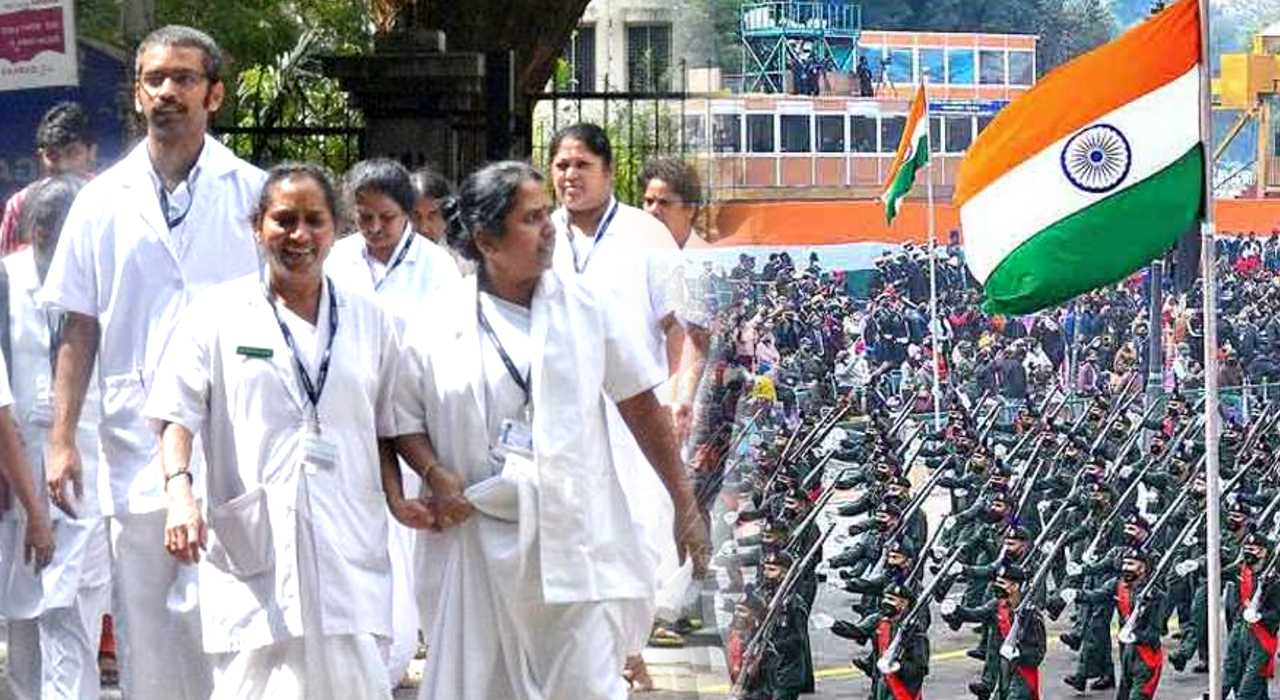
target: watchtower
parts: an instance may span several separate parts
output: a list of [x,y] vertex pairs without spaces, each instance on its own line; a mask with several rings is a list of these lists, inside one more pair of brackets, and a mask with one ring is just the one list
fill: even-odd
[[861,29],[861,6],[849,0],[829,0],[825,2],[806,0],[743,1],[740,10],[740,33],[744,45],[743,58],[743,92],[781,93],[786,91],[787,75],[802,63],[816,63],[828,71],[853,72],[856,61],[856,47]]

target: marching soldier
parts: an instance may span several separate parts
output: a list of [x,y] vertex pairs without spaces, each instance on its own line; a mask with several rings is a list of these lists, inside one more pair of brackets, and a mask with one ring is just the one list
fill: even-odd
[[986,700],[993,695],[999,700],[1037,700],[1040,696],[1039,666],[1043,661],[1046,649],[1046,635],[1044,623],[1039,613],[1031,605],[1025,608],[1017,644],[1010,649],[1017,652],[1012,659],[1004,659],[1000,650],[1011,634],[1015,612],[1023,602],[1023,588],[1028,580],[1025,570],[1013,563],[999,566],[991,585],[992,599],[976,609],[959,605],[951,599],[943,603],[942,616],[953,628],[964,623],[980,623],[987,628],[987,647],[981,679],[969,684],[969,691],[981,700]]
[[1233,691],[1237,700],[1259,700],[1268,698],[1270,681],[1275,675],[1277,644],[1277,630],[1280,626],[1280,587],[1274,577],[1274,542],[1261,533],[1252,533],[1245,538],[1242,550],[1242,562],[1237,569],[1236,586],[1240,615],[1230,632],[1224,670],[1224,690]]

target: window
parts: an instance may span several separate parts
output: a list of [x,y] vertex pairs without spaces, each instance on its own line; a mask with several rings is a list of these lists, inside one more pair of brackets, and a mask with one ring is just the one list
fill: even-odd
[[880,130],[881,142],[881,153],[896,153],[905,128],[906,116],[882,117]]
[[930,153],[941,153],[943,142],[942,136],[943,126],[943,117],[930,117]]
[[1012,51],[1008,51],[1008,82],[1012,85],[1032,85],[1034,81],[1034,53],[1030,51]]
[[878,81],[880,73],[882,60],[882,47],[877,46],[863,45],[859,44],[857,52],[859,59],[865,58],[869,69],[872,75],[873,81]]
[[931,48],[921,48],[919,52],[919,66],[922,73],[927,73],[928,80],[932,83],[942,83],[946,81],[945,56],[943,49]]
[[954,85],[973,85],[975,80],[974,69],[974,52],[969,49],[952,49],[947,51],[947,82]]
[[747,118],[747,130],[748,152],[753,153],[775,153],[774,114],[749,114]]
[[971,145],[973,138],[973,120],[971,117],[946,117],[946,153],[960,153],[964,151]]
[[742,124],[740,115],[728,114],[713,115],[713,145],[716,152],[738,153],[742,150],[741,140]]
[[845,149],[845,118],[841,115],[821,115],[817,117],[818,146],[817,151],[824,153],[843,153]]
[[706,147],[706,143],[705,120],[703,115],[685,115],[683,122],[684,146],[689,149],[700,151]]
[[579,27],[571,37],[569,46],[565,53],[567,59],[570,63],[572,82],[570,89],[577,92],[587,92],[596,90],[595,71],[596,29],[594,24],[587,24]]
[[859,116],[855,115],[850,117],[851,121],[851,151],[855,153],[878,153],[878,127],[876,118],[871,116]]
[[627,27],[627,62],[629,90],[635,92],[665,91],[670,89],[671,44],[671,25],[632,25]]
[[1005,62],[1005,54],[1003,50],[979,50],[979,67],[980,83],[984,85],[1006,85]]
[[994,118],[994,116],[978,116],[977,119],[977,132],[980,134],[991,122]]
[[888,77],[894,84],[911,84],[914,80],[914,58],[912,49],[893,48],[888,51]]
[[810,115],[781,115],[781,150],[785,153],[806,153],[811,151],[810,142]]

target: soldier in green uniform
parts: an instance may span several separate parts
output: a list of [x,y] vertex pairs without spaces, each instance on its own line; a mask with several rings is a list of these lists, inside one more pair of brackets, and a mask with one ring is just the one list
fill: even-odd
[[1269,697],[1269,684],[1275,673],[1277,642],[1277,630],[1280,626],[1280,583],[1276,580],[1273,562],[1269,561],[1275,548],[1274,543],[1262,533],[1252,533],[1245,538],[1242,550],[1242,561],[1236,569],[1236,592],[1238,599],[1239,616],[1230,633],[1224,668],[1224,691],[1234,691],[1237,700],[1262,700]]
[[943,602],[942,617],[954,627],[964,623],[980,623],[987,628],[987,649],[981,679],[969,684],[969,691],[981,700],[986,700],[993,695],[999,700],[1037,700],[1040,696],[1039,666],[1043,661],[1046,649],[1046,631],[1040,614],[1030,605],[1023,611],[1017,643],[1009,646],[1013,659],[1005,659],[1000,652],[1011,632],[1016,611],[1023,601],[1023,588],[1029,580],[1026,572],[1017,565],[1007,564],[998,567],[991,585],[992,599],[977,608],[961,606],[952,600]]
[[779,586],[795,562],[793,557],[785,551],[776,551],[765,556],[762,566],[763,598],[781,607],[776,624],[771,628],[760,663],[762,668],[764,689],[773,700],[796,700],[802,693],[811,692],[813,675],[812,658],[808,641],[808,620],[810,611],[802,595],[788,595],[785,600],[773,601]]

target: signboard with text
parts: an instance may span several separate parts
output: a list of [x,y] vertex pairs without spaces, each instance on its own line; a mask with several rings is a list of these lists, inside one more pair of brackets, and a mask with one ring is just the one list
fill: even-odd
[[992,116],[1009,104],[1009,100],[940,100],[929,102],[929,113],[936,116]]
[[74,85],[78,84],[77,61],[73,9],[75,0],[0,0],[0,92],[36,88]]

